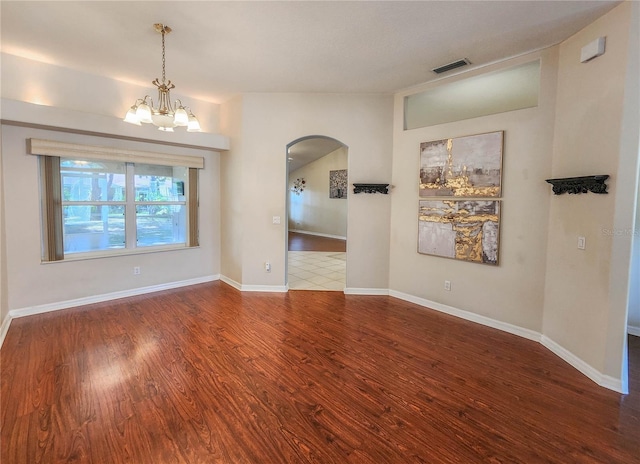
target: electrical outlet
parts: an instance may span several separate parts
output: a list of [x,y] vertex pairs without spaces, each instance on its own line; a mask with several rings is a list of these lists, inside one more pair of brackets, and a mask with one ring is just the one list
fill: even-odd
[[141,273],[141,268],[139,266],[135,266],[133,269],[133,274],[136,275],[140,275]]
[[444,290],[449,291],[451,291],[451,281],[447,280],[445,280],[444,283]]
[[583,250],[587,249],[586,248],[586,238],[582,236],[579,236],[577,242],[577,248]]
[[271,272],[271,266],[270,262],[266,261],[264,267],[265,267],[265,271],[267,272]]

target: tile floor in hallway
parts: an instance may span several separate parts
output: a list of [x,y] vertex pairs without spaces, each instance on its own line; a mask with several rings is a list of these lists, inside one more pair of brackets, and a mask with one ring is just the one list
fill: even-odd
[[340,252],[295,251],[289,251],[288,256],[289,289],[294,290],[326,290],[341,291],[345,289],[346,275],[346,252]]

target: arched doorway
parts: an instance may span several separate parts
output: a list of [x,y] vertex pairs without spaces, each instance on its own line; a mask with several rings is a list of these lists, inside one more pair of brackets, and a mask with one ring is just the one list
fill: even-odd
[[346,276],[348,156],[348,147],[343,143],[330,137],[317,135],[311,135],[294,140],[286,146],[287,166],[287,231],[286,258],[287,266],[286,282],[290,290],[320,290],[343,291],[346,286]]

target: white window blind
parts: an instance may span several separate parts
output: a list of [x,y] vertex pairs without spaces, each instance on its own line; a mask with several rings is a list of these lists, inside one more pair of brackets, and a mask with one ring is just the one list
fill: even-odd
[[177,166],[200,169],[204,169],[204,158],[196,156],[172,155],[170,154],[106,147],[76,144],[56,141],[30,138],[28,141],[28,153],[34,155],[52,156],[90,160],[105,160],[156,165]]

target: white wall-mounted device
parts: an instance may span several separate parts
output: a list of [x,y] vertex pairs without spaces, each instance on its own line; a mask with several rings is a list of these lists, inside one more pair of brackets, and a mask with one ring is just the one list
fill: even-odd
[[584,46],[581,50],[581,55],[580,59],[581,63],[584,63],[604,54],[605,52],[605,47],[606,37],[600,37],[595,40]]

